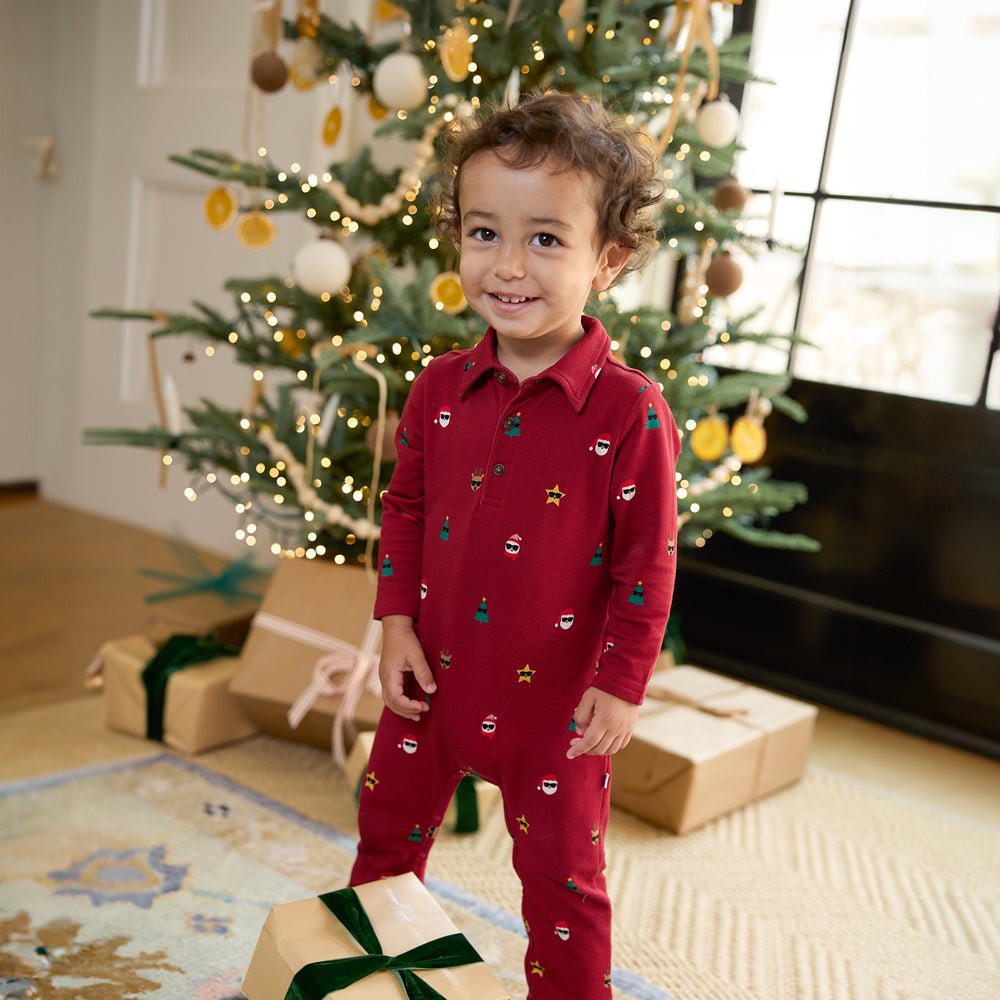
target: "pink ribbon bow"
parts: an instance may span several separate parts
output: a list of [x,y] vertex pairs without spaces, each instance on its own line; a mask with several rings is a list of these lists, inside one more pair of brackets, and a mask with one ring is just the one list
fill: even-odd
[[320,657],[315,664],[311,680],[286,713],[290,728],[297,728],[320,696],[333,696],[341,699],[333,719],[331,744],[334,760],[342,769],[346,764],[344,745],[345,730],[352,739],[358,731],[354,718],[360,700],[365,690],[376,696],[381,696],[381,686],[378,674],[379,657],[376,652],[381,634],[381,622],[372,619],[367,625],[360,648],[328,636],[326,644],[331,651]]

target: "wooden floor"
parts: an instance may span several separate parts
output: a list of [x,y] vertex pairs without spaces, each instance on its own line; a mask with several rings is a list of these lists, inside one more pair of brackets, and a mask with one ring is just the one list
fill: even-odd
[[[27,721],[33,708],[69,699],[98,696],[87,692],[85,668],[105,641],[166,625],[179,632],[201,615],[232,616],[252,609],[252,602],[234,607],[213,597],[184,598],[148,603],[146,597],[168,586],[139,571],[184,572],[183,560],[195,556],[162,536],[34,498],[0,498],[0,543],[3,559],[0,574],[0,688],[0,726],[12,724],[11,713],[22,713]],[[1000,825],[1000,763],[821,707],[810,758],[811,764],[887,788],[977,820]],[[203,553],[196,555],[214,572],[222,568],[222,562]],[[57,742],[58,732],[47,736]]]

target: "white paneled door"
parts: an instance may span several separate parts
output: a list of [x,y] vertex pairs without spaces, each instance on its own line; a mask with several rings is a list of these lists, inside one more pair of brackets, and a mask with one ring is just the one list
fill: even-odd
[[[89,310],[102,307],[187,311],[195,299],[231,314],[231,299],[222,286],[231,277],[287,276],[293,254],[310,233],[295,213],[277,217],[278,237],[268,250],[254,252],[239,244],[233,227],[215,232],[206,222],[202,205],[215,180],[169,162],[168,155],[203,147],[228,151],[243,159],[263,141],[276,164],[329,162],[336,151],[322,148],[315,122],[324,94],[287,87],[273,96],[247,93],[254,13],[261,5],[250,0],[97,0],[92,102],[77,111],[90,116],[92,153],[85,209],[88,215],[86,246],[54,251],[66,255],[65,267],[83,268],[83,301],[79,301],[79,371],[62,377],[79,379],[78,427],[65,429],[75,440],[70,450],[71,476],[53,476],[68,503],[172,534],[223,552],[235,549],[233,511],[215,494],[191,504],[182,495],[190,476],[177,466],[170,470],[166,490],[158,486],[158,455],[146,449],[79,445],[84,427],[146,427],[158,422],[150,380],[147,336],[151,324],[89,319]],[[203,344],[161,338],[157,351],[160,370],[174,381],[182,404],[207,396],[228,403],[244,399],[250,373],[231,363],[223,351],[208,359]],[[234,190],[245,204],[248,191]]]

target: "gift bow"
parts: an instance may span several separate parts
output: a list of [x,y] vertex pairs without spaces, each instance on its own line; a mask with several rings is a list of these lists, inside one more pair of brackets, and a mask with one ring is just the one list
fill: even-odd
[[675,692],[667,688],[657,686],[654,681],[647,690],[647,696],[655,700],[669,702],[698,710],[708,714],[723,718],[735,718],[747,715],[749,711],[745,708],[735,707],[728,708],[712,706],[691,696]]
[[387,970],[396,974],[408,1000],[447,1000],[440,993],[414,974],[413,970],[441,969],[481,962],[482,958],[468,940],[458,932],[420,945],[397,956],[386,956],[375,931],[354,889],[349,888],[319,895],[320,900],[368,954],[310,963],[297,970],[283,1000],[321,1000],[329,994],[343,989],[379,971]]
[[339,766],[344,767],[346,762],[343,746],[345,723],[353,735],[356,731],[353,721],[361,696],[366,690],[377,697],[381,694],[376,650],[381,632],[381,623],[375,619],[368,622],[360,648],[327,634],[259,610],[254,616],[253,624],[283,636],[326,651],[316,662],[311,680],[286,713],[290,728],[297,728],[318,698],[325,695],[342,697],[334,717],[331,742],[334,758]]
[[146,738],[163,741],[167,685],[171,676],[178,671],[224,656],[236,656],[239,652],[239,647],[219,641],[213,632],[206,636],[192,635],[172,635],[160,648],[144,667],[141,677],[146,693]]

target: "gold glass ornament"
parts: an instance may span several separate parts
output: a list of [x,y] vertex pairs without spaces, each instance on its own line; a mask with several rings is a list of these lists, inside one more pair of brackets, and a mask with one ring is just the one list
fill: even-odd
[[729,427],[727,421],[718,415],[710,415],[700,419],[690,434],[690,445],[693,453],[700,461],[713,462],[717,461],[725,454],[729,441]]
[[743,415],[734,422],[730,437],[730,441],[733,452],[743,463],[751,464],[760,460],[766,451],[767,443],[766,433],[760,418],[748,415]]
[[458,273],[454,271],[447,271],[436,276],[430,285],[429,294],[433,303],[447,313],[453,315],[458,314],[466,308],[467,303]]
[[446,30],[439,41],[437,48],[442,67],[450,80],[457,83],[466,79],[469,73],[469,64],[472,57],[473,45],[468,27],[463,22],[459,22]]
[[230,189],[224,186],[220,186],[213,189],[206,198],[204,204],[204,212],[206,220],[211,228],[217,230],[225,229],[233,220],[238,210],[238,205],[236,197]]
[[255,210],[244,214],[237,225],[237,238],[242,245],[252,250],[260,250],[265,249],[272,244],[277,234],[277,230],[273,223],[263,212]]
[[325,145],[331,146],[335,144],[342,128],[343,120],[343,115],[339,106],[334,106],[327,115],[324,121],[322,138]]

